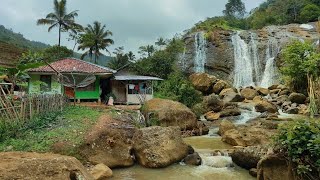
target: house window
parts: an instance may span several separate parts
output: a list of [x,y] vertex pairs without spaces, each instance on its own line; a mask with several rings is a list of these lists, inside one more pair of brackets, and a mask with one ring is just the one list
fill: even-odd
[[131,83],[127,85],[128,87],[128,94],[150,94],[151,96],[152,92],[152,85],[149,84],[145,82],[141,82],[143,83]]
[[41,83],[40,86],[40,91],[43,92],[50,92],[51,90],[51,75],[40,75],[40,79]]

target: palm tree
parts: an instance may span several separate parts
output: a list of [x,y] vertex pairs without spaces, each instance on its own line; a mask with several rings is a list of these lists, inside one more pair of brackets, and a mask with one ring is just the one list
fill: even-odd
[[69,13],[67,13],[66,4],[66,0],[60,0],[62,1],[54,0],[54,12],[50,13],[46,16],[46,18],[39,19],[37,22],[37,25],[49,25],[48,32],[50,32],[53,28],[58,27],[59,31],[59,39],[58,46],[60,46],[61,38],[61,32],[64,31],[72,30],[72,27],[80,27],[82,26],[76,23],[75,22],[75,17],[79,16],[78,15],[77,10]]
[[151,56],[155,51],[155,49],[153,45],[146,45],[148,46],[143,46],[139,47],[139,52],[137,52],[143,56],[145,56],[147,54],[148,57],[152,57]]
[[155,45],[159,46],[161,51],[161,49],[163,49],[161,48],[167,44],[165,40],[163,40],[165,39],[161,37],[159,38],[158,39],[155,43]]
[[97,63],[97,58],[103,54],[99,51],[102,50],[106,50],[110,55],[110,53],[107,48],[108,47],[114,43],[114,41],[108,37],[112,36],[112,32],[108,30],[105,30],[106,26],[107,25],[102,26],[100,22],[96,21],[93,24],[93,26],[89,24],[84,30],[84,34],[81,36],[80,45],[78,46],[78,50],[84,50],[88,49],[81,57],[81,59],[88,55],[92,58],[93,53],[95,57],[95,63]]

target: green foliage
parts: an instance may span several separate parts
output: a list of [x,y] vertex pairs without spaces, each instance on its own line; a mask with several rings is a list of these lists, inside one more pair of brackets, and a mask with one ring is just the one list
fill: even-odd
[[307,78],[308,74],[317,77],[320,75],[320,54],[316,53],[315,48],[309,43],[305,43],[298,41],[294,41],[285,48],[282,52],[281,56],[284,63],[280,69],[284,77],[288,84],[292,86],[294,90],[302,92],[306,90],[308,86]]
[[160,98],[170,99],[173,100],[178,101],[184,104],[189,107],[191,107],[197,103],[201,101],[201,95],[195,90],[190,81],[187,80],[183,74],[178,72],[173,72],[167,79],[162,82],[155,88],[156,96]]
[[68,49],[67,47],[63,46],[56,46],[58,45],[47,48],[43,51],[44,56],[44,60],[46,60],[48,62],[52,62],[65,58],[74,56],[73,55],[73,51]]
[[130,62],[130,61],[134,60],[135,56],[134,55],[131,51],[128,53],[124,53],[124,47],[119,47],[115,49],[115,52],[112,52],[115,54],[115,58],[114,56],[107,64],[107,67],[111,68],[115,70],[116,70],[125,66],[129,64]]
[[[29,122],[18,128],[15,128],[15,132],[12,132],[12,134],[5,134],[0,145],[0,151],[6,151],[9,146],[14,147],[10,150],[19,151],[26,151],[47,152],[51,149],[53,144],[59,142],[66,142],[70,143],[72,148],[64,147],[69,149],[61,149],[62,152],[67,155],[75,155],[75,150],[84,140],[84,136],[87,131],[97,122],[98,118],[102,113],[102,111],[95,109],[85,107],[75,106],[69,106],[62,111],[64,112],[50,113],[34,119]],[[7,132],[10,130],[5,127],[3,131]]]
[[139,47],[139,52],[137,53],[141,54],[142,57],[151,57],[156,50],[154,46],[152,45],[145,45],[147,46],[143,46]]
[[223,12],[225,16],[229,17],[242,18],[245,14],[246,10],[245,8],[245,4],[240,0],[228,0],[228,2],[225,6],[226,9]]
[[320,124],[319,120],[300,120],[292,122],[280,126],[279,131],[274,140],[276,149],[277,149],[286,156],[293,162],[296,167],[297,173],[304,178],[308,177],[308,179],[319,179],[320,171]]
[[301,22],[307,22],[314,21],[318,20],[318,18],[320,15],[320,7],[314,4],[309,4],[307,5],[303,8],[302,9],[300,14],[300,18],[299,16]]
[[0,41],[2,41],[15,46],[19,48],[25,49],[29,49],[38,50],[43,49],[49,47],[49,45],[40,42],[32,41],[28,40],[24,38],[22,34],[13,32],[11,29],[7,29],[2,25],[0,25]]
[[97,59],[102,55],[103,55],[100,50],[104,50],[109,53],[108,49],[106,48],[115,43],[114,42],[111,38],[108,38],[113,35],[111,31],[107,30],[106,29],[106,25],[103,25],[99,22],[94,20],[93,25],[88,24],[84,29],[84,33],[80,37],[80,45],[78,46],[78,50],[86,50],[84,54],[81,57],[82,60],[85,56],[89,56],[90,58],[95,57],[95,63],[97,63]]
[[37,51],[28,50],[27,52],[22,53],[22,57],[19,60],[19,64],[35,63],[42,62],[44,60],[44,56],[43,52]]

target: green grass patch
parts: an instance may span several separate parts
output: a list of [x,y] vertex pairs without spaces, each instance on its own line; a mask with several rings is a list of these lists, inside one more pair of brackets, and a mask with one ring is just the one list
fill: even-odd
[[[33,120],[34,123],[29,124],[21,129],[13,136],[4,139],[0,144],[0,151],[28,151],[43,152],[47,152],[51,150],[53,144],[58,143],[64,143],[69,145],[65,153],[63,154],[72,155],[74,148],[79,146],[84,140],[84,136],[89,129],[98,121],[98,119],[102,114],[104,110],[90,108],[86,107],[76,106],[69,106],[64,109],[63,112],[43,116],[37,121]],[[62,148],[61,151],[65,151]]]

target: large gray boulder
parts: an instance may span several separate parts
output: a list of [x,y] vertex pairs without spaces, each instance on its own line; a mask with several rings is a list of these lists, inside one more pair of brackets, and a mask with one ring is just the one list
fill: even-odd
[[143,166],[149,168],[159,168],[166,167],[172,164],[180,161],[186,157],[189,153],[189,148],[187,144],[183,140],[181,136],[181,132],[179,127],[163,127],[155,126],[153,127],[143,128],[138,130],[134,135],[133,140],[134,144],[133,149],[134,149],[134,153],[138,163]]
[[304,104],[307,98],[304,94],[298,93],[291,93],[289,96],[290,101],[294,103],[303,104]]
[[213,86],[217,79],[215,76],[210,75],[206,73],[194,73],[196,74],[192,74],[189,78],[191,82],[195,88],[196,90],[200,91],[205,94],[209,94],[213,93]]

